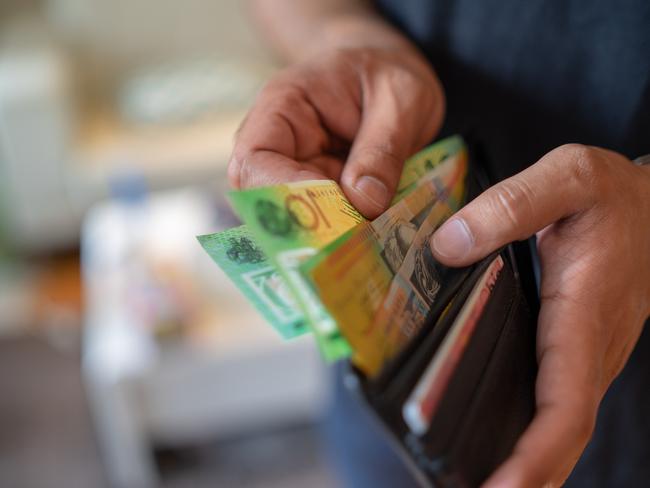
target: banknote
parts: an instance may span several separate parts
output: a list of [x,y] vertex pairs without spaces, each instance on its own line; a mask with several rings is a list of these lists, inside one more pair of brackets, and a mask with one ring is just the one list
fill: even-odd
[[229,198],[235,210],[249,229],[259,247],[263,250],[286,281],[315,334],[325,358],[333,360],[350,354],[349,346],[339,332],[335,321],[323,306],[319,298],[299,271],[300,264],[310,257],[316,254],[318,250],[350,229],[365,220],[349,202],[335,182],[327,180],[297,182],[231,192]]
[[[360,225],[338,239],[304,264],[301,270],[308,278],[324,304],[338,323],[339,330],[348,340],[354,351],[353,361],[365,372],[374,373],[381,365],[384,352],[384,331],[373,325],[395,275],[401,266],[422,224],[429,216],[435,203],[440,200],[440,208],[445,208],[444,216],[457,209],[457,203],[452,208],[448,202],[461,202],[464,191],[464,182],[467,166],[466,154],[460,153],[448,159],[419,180],[419,185],[406,196],[374,221]],[[437,219],[443,219],[442,213]]]
[[[324,302],[332,306],[331,312],[339,321],[339,327],[354,349],[353,363],[372,378],[382,367],[423,324],[430,306],[441,286],[440,274],[430,254],[428,242],[430,235],[452,212],[444,200],[439,200],[426,209],[426,218],[420,223],[400,266],[395,270],[382,259],[375,235],[363,236],[359,235],[360,241],[356,254],[346,256],[352,263],[343,262],[341,269],[349,271],[347,279],[354,287],[347,288],[347,281],[335,289],[341,293],[340,299],[336,304],[329,302],[328,297],[332,292],[326,283],[319,291]],[[368,271],[366,276],[360,270]]]
[[[244,226],[208,236],[200,236],[199,240],[213,258],[283,337],[292,337],[308,330],[307,321],[315,331],[325,357],[335,359],[350,354],[350,349],[346,341],[339,333],[334,319],[323,307],[312,283],[305,281],[296,269],[307,261],[314,265],[339,246],[337,237],[364,220],[349,203],[335,183],[319,181],[298,183],[232,193],[231,202],[244,221],[252,225],[250,229]],[[405,163],[393,204],[397,203],[415,190],[427,174],[452,156],[467,156],[463,140],[458,136],[452,136],[435,143],[409,158]],[[419,226],[431,207],[431,201],[417,214],[411,214],[408,219],[391,219],[386,217],[375,224],[375,231],[388,237],[384,239],[381,254],[393,274],[400,264]],[[238,244],[242,253],[238,259],[243,259],[248,249],[256,248],[267,259],[257,262],[240,262],[229,259],[227,252],[236,256]],[[430,196],[419,194],[420,198],[430,200]],[[328,252],[317,252],[324,249]]]
[[464,179],[467,163],[467,154],[462,147],[454,155],[445,159],[444,164],[440,161],[436,163],[437,170],[427,172],[417,180],[417,186],[412,186],[402,198],[372,222],[366,222],[350,230],[326,246],[316,255],[309,259],[311,269],[338,249],[338,254],[346,254],[350,249],[339,249],[344,246],[352,246],[363,237],[353,240],[353,234],[358,234],[366,237],[375,235],[375,244],[381,249],[379,253],[393,271],[399,267],[420,225],[425,218],[437,197],[443,196],[450,207],[457,209],[464,195]]
[[415,188],[419,179],[432,170],[448,158],[456,155],[462,152],[466,153],[467,149],[462,136],[454,135],[441,140],[434,143],[409,158],[405,161],[396,192],[392,202],[392,206]]
[[402,348],[422,327],[440,288],[446,284],[456,270],[442,266],[433,259],[430,247],[430,237],[441,224],[454,212],[444,201],[437,201],[420,227],[405,258],[391,283],[388,291],[373,321],[372,327],[377,330],[374,335],[378,337],[377,349],[382,351],[380,358],[367,373],[374,376],[386,362],[397,354]]
[[[392,270],[396,270],[407,251],[419,225],[433,205],[430,189],[422,183],[437,175],[431,171],[449,158],[458,158],[446,165],[447,171],[454,169],[456,165],[466,164],[467,152],[463,139],[456,135],[434,143],[411,157],[405,162],[401,178],[391,208],[371,223],[360,224],[358,228],[352,229],[321,249],[317,254],[310,258],[301,266],[305,272],[312,270],[329,255],[352,238],[352,233],[370,232],[369,228],[364,230],[361,225],[371,225],[377,236],[386,236],[382,239],[377,239],[377,244],[385,246],[380,253]],[[395,205],[419,187],[419,189],[407,202],[406,214],[411,216],[411,220]],[[458,191],[448,196],[454,209],[459,207],[458,197],[464,192]],[[438,189],[445,190],[442,184],[438,184]],[[439,176],[446,176],[443,171]],[[449,180],[444,180],[447,185]],[[462,190],[462,184],[458,188]],[[348,245],[354,245],[351,241]]]
[[469,296],[433,358],[416,385],[403,407],[403,418],[413,433],[421,435],[426,433],[441,399],[454,371],[460,360],[480,318],[498,277],[504,266],[504,262],[501,256],[497,256],[473,288]]
[[210,235],[198,236],[197,238],[204,249],[255,307],[283,338],[291,338],[309,331],[304,317],[284,279],[256,243],[245,225]]

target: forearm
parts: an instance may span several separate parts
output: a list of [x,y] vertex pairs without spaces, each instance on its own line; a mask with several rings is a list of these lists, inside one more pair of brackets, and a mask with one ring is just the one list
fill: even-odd
[[322,50],[351,47],[361,47],[415,50],[411,43],[400,33],[387,23],[376,11],[370,2],[362,0],[251,0],[253,14],[263,32],[284,59],[291,62],[307,58]]

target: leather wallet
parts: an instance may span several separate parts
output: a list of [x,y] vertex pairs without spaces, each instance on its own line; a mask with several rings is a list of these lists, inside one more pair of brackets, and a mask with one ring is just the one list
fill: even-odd
[[[422,486],[445,487],[479,486],[511,453],[515,443],[530,422],[535,412],[535,382],[537,371],[535,348],[537,314],[539,306],[529,242],[518,242],[510,245],[470,267],[459,269],[447,268],[432,261],[442,279],[443,284],[423,326],[398,355],[388,363],[377,377],[370,379],[350,365],[347,384],[352,385],[361,401],[369,407],[397,450]],[[442,345],[476,285],[498,255],[504,261],[471,334],[463,345],[463,349],[450,374],[425,432],[415,432],[405,419],[404,406],[426,371],[441,352]],[[467,185],[470,199],[487,186],[487,179],[481,169],[479,151],[470,146],[470,170]]]

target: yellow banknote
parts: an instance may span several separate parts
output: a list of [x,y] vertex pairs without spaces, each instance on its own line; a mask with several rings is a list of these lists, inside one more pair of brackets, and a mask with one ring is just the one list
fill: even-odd
[[322,253],[306,263],[302,270],[308,275],[323,303],[337,323],[340,331],[353,348],[353,359],[360,368],[367,372],[375,372],[382,362],[384,351],[383,331],[372,325],[393,280],[422,224],[428,217],[434,203],[440,201],[445,210],[444,216],[458,208],[463,196],[467,162],[466,152],[462,151],[419,179],[417,187],[373,222],[361,224],[328,246]]

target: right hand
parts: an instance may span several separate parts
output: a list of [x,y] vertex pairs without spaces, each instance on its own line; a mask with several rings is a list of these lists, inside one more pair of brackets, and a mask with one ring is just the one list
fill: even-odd
[[348,47],[329,51],[309,61],[297,64],[281,72],[264,87],[238,132],[228,170],[231,185],[236,188],[270,185],[283,182],[313,179],[332,179],[337,181],[352,204],[367,218],[375,218],[388,207],[398,183],[404,160],[430,141],[440,127],[444,114],[444,95],[440,83],[428,63],[412,48],[354,48]]

